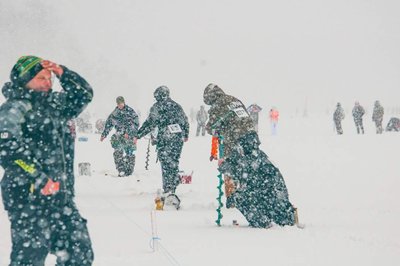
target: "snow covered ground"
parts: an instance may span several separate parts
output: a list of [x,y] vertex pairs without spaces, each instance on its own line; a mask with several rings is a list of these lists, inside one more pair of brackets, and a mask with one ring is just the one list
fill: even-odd
[[[151,147],[149,171],[144,170],[147,140],[139,141],[135,175],[128,178],[118,178],[103,174],[114,170],[111,147],[108,141],[101,143],[97,134],[87,134],[89,142],[77,142],[76,163],[89,161],[93,172],[91,176],[76,176],[77,203],[83,216],[87,218],[95,255],[95,265],[265,265],[400,265],[400,210],[398,189],[400,185],[400,176],[397,156],[400,145],[400,135],[395,133],[375,134],[372,122],[365,118],[366,135],[357,135],[349,115],[345,121],[344,126],[345,135],[339,136],[334,134],[330,116],[310,117],[287,117],[283,114],[277,136],[271,136],[266,123],[261,123],[261,139],[263,149],[280,169],[286,181],[291,200],[299,210],[300,221],[306,225],[305,229],[275,226],[267,230],[248,228],[245,220],[237,210],[223,208],[223,227],[217,227],[215,223],[216,215],[217,178],[216,163],[208,161],[210,149],[210,137],[193,137],[195,126],[192,125],[191,138],[184,148],[181,161],[181,169],[187,171],[194,170],[193,183],[189,185],[181,185],[177,192],[182,201],[182,209],[178,211],[156,211],[156,222],[160,246],[155,252],[150,248],[151,232],[151,212],[154,208],[154,196],[161,183],[160,165],[155,163],[155,148]],[[10,247],[9,223],[5,212],[0,208],[0,266],[7,265]],[[49,256],[46,265],[54,265],[54,256]],[[240,227],[232,226],[232,219],[238,220]]]

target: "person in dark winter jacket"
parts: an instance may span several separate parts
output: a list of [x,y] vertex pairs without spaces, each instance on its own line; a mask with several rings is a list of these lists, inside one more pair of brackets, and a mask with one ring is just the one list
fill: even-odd
[[205,126],[208,119],[208,115],[203,105],[199,108],[201,109],[198,111],[196,116],[197,124],[196,136],[199,136],[200,132],[200,129],[202,132],[202,136],[206,135],[205,134]]
[[234,205],[245,217],[251,227],[264,228],[270,227],[272,222],[281,226],[295,224],[295,210],[288,197],[288,192],[283,178],[279,170],[269,161],[267,156],[263,151],[259,149],[260,142],[256,132],[250,132],[238,139],[238,145],[236,145],[230,157],[223,161],[219,168],[221,172],[230,176],[235,184],[234,192],[232,193],[231,200]]
[[383,130],[382,124],[384,112],[384,108],[381,105],[379,101],[375,101],[374,106],[372,118],[372,121],[374,121],[376,126],[376,134],[382,134]]
[[[211,83],[206,88],[203,95],[203,100],[205,104],[210,105],[208,122],[206,126],[207,133],[219,139],[219,143],[223,141],[223,156],[219,159],[223,159],[230,156],[230,153],[240,137],[251,131],[255,131],[254,123],[242,102],[234,97],[226,94],[215,84]],[[231,179],[227,174],[224,177],[225,189],[225,193],[228,200],[234,185],[233,184]],[[211,161],[214,157],[210,157]]]
[[254,124],[245,107],[241,101],[234,97],[226,94],[216,84],[209,84],[204,91],[203,99],[205,104],[210,105],[209,114],[209,119],[206,126],[207,133],[214,136],[218,133],[224,137],[224,153],[226,157],[229,157],[233,147],[237,144],[237,140],[246,133],[250,131],[255,131]]
[[156,101],[153,105],[150,110],[149,116],[138,131],[138,138],[140,139],[154,130],[157,129],[157,135],[154,142],[156,145],[158,158],[161,164],[163,187],[164,194],[175,194],[176,188],[180,184],[179,169],[179,161],[183,147],[183,143],[187,141],[189,136],[189,125],[187,116],[180,105],[171,99],[169,89],[165,86],[159,86],[154,93],[154,97]]
[[253,121],[255,129],[255,130],[258,134],[259,117],[259,113],[261,112],[262,108],[258,105],[256,103],[252,103],[247,109],[248,112]]
[[[74,202],[73,181],[74,138],[70,121],[81,113],[93,97],[92,88],[81,76],[65,67],[34,56],[23,56],[15,64],[10,74],[11,81],[5,84],[2,91],[7,101],[0,106],[0,162],[5,172],[0,184],[3,203],[11,224],[12,251],[10,257],[10,265],[44,265],[48,252],[57,255],[57,265],[91,265],[93,261],[93,253],[85,219],[80,214]],[[58,78],[62,87],[62,92],[52,92],[52,74]]]
[[277,168],[270,162],[265,154],[259,148],[260,142],[257,134],[254,128],[253,122],[241,101],[234,97],[226,94],[216,85],[211,83],[206,88],[203,95],[205,104],[210,105],[209,113],[210,119],[207,125],[208,134],[217,135],[224,140],[224,157],[219,160],[219,170],[224,174],[225,184],[225,191],[227,198],[227,207],[235,206],[245,217],[252,227],[268,228],[273,222],[279,225],[295,225],[295,209],[288,200],[288,195],[286,187],[281,174]]
[[[221,143],[223,138],[223,155],[222,159],[229,157],[232,150],[240,137],[251,131],[255,131],[254,123],[247,111],[243,103],[235,97],[226,94],[216,85],[212,83],[205,88],[203,96],[203,100],[205,104],[210,105],[209,114],[209,119],[206,125],[207,133],[218,138]],[[231,179],[227,174],[224,177],[226,199],[229,199],[233,189],[233,184]]]
[[345,116],[343,108],[342,108],[340,103],[337,103],[336,109],[333,115],[333,119],[335,124],[336,130],[339,135],[343,134],[343,131],[341,123]]
[[352,113],[358,134],[360,134],[360,131],[363,135],[364,133],[363,122],[362,118],[365,113],[365,111],[363,107],[358,103],[360,102],[355,102],[355,106],[353,108]]
[[116,98],[117,106],[107,119],[105,125],[105,127],[101,135],[100,141],[103,141],[114,127],[116,132],[111,136],[111,144],[114,150],[113,154],[118,176],[129,176],[133,174],[135,163],[135,158],[136,144],[137,140],[136,136],[139,125],[139,121],[137,113],[132,108],[125,104],[125,99],[121,96]]

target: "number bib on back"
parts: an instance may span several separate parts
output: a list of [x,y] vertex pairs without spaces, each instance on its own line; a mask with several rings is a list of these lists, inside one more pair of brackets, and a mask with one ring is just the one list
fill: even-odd
[[235,102],[231,102],[228,106],[229,110],[233,111],[239,118],[242,118],[249,117],[249,116],[248,112],[244,109],[242,103],[237,101]]
[[240,107],[238,108],[236,108],[232,110],[239,118],[242,118],[249,117],[248,112],[247,114],[246,110],[243,109],[245,108]]

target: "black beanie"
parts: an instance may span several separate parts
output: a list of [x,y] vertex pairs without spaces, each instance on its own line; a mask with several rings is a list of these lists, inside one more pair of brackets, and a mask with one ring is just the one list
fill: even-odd
[[41,64],[42,60],[41,58],[34,56],[23,56],[19,58],[17,62],[12,69],[11,72],[10,76],[11,82],[19,86],[23,87],[40,72],[43,68]]
[[169,93],[169,88],[165,86],[159,86],[154,92],[154,98],[159,102],[166,100],[169,96],[170,92]]

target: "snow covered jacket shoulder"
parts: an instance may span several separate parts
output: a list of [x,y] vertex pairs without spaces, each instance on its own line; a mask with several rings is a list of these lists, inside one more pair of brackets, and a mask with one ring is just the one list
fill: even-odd
[[132,108],[127,105],[125,105],[123,109],[119,109],[117,106],[114,110],[109,116],[106,121],[104,130],[102,134],[105,138],[114,127],[118,135],[122,135],[126,133],[132,138],[136,137],[139,126],[139,119],[137,113]]
[[148,117],[141,127],[138,132],[138,137],[140,138],[146,135],[156,129],[158,130],[156,140],[158,146],[167,144],[174,141],[183,141],[183,139],[187,139],[189,136],[189,126],[188,119],[182,107],[177,103],[168,97],[164,100],[158,101],[151,107],[150,112]]
[[209,114],[209,118],[206,127],[207,132],[211,135],[222,135],[224,138],[224,155],[228,157],[234,145],[236,145],[238,139],[242,136],[251,131],[255,131],[254,124],[243,103],[235,97],[226,94],[219,88],[213,93],[217,96],[212,97],[211,106],[208,112]]
[[[21,206],[30,201],[34,200],[56,203],[55,199],[65,198],[73,195],[73,181],[68,180],[73,178],[74,137],[69,126],[69,121],[79,115],[92,99],[93,91],[89,84],[78,74],[62,66],[64,70],[63,74],[60,78],[60,83],[63,89],[61,92],[37,92],[20,87],[9,82],[5,84],[2,91],[7,101],[0,106],[0,158],[1,166],[6,170],[1,183],[3,201],[6,210]],[[55,196],[42,196],[39,192],[49,177],[60,182],[60,192]]]

